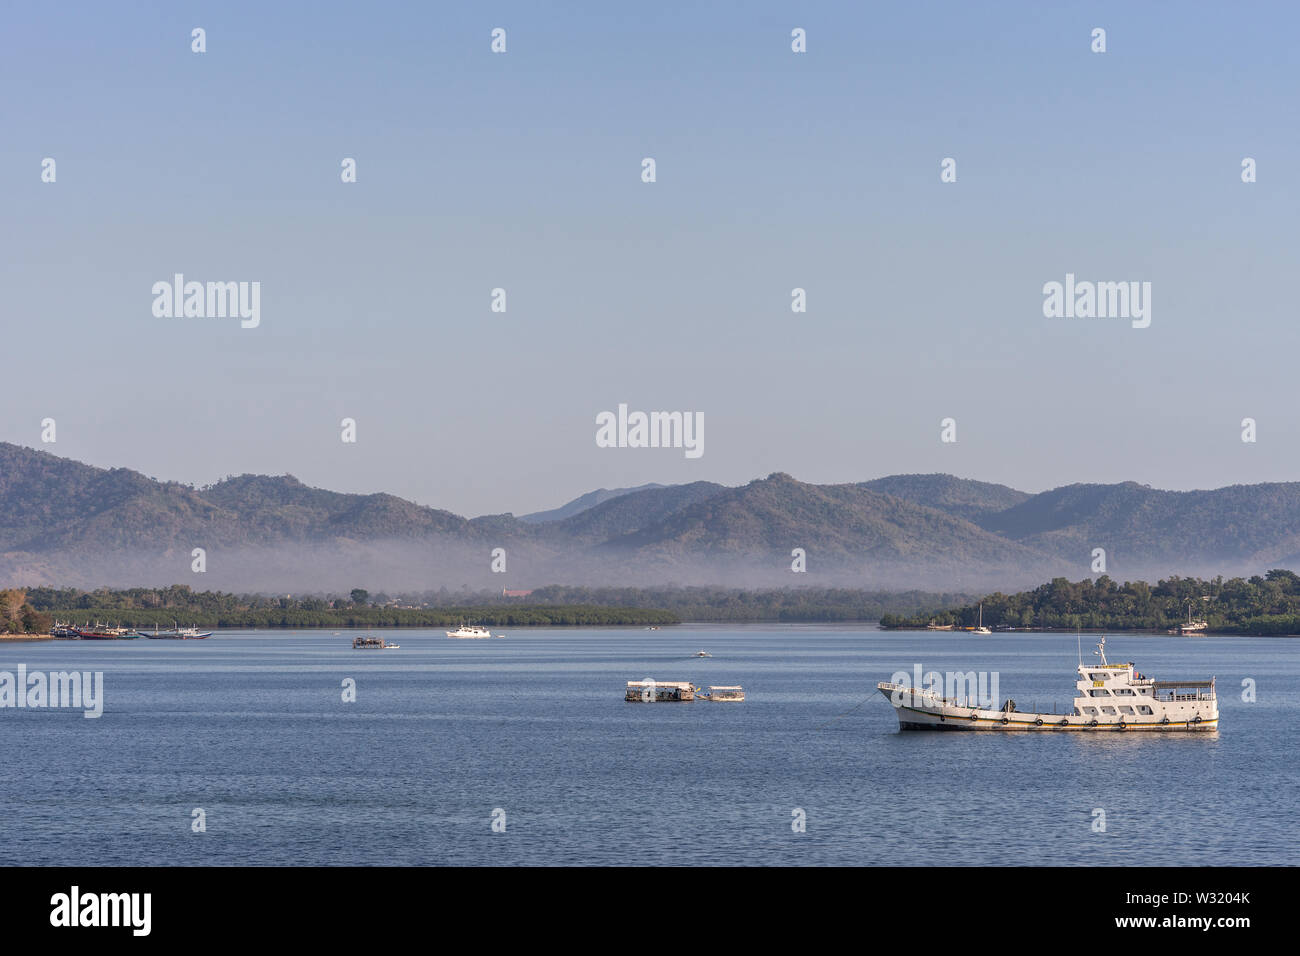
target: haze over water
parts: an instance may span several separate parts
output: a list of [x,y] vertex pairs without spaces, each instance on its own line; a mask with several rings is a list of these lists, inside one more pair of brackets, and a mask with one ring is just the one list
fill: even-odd
[[[0,864],[879,864],[1251,865],[1297,863],[1294,776],[1300,673],[1289,639],[1111,635],[1107,654],[1159,679],[1217,677],[1223,728],[1217,735],[899,734],[893,710],[873,688],[898,670],[997,670],[1001,693],[1022,707],[1067,705],[1073,693],[1075,635],[1022,634],[969,637],[844,627],[776,626],[506,631],[505,640],[451,642],[439,631],[376,632],[402,645],[397,651],[353,651],[352,632],[228,632],[203,642],[49,642],[0,644],[0,669],[104,671],[105,715],[89,721],[78,711],[0,710]],[[647,678],[745,686],[746,702],[631,705],[622,700],[626,680]],[[1258,702],[1241,701],[1242,678],[1256,680]],[[342,680],[356,679],[356,703],[342,703]],[[191,812],[202,807],[207,832],[191,833]],[[807,812],[806,833],[791,831],[793,809]],[[506,810],[506,833],[490,829],[495,808]],[[1092,832],[1095,808],[1106,810],[1106,833]]]

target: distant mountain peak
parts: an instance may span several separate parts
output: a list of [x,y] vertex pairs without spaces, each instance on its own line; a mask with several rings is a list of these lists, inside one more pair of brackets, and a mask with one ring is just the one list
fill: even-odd
[[647,483],[636,487],[609,489],[603,487],[585,494],[554,509],[526,514],[518,517],[520,521],[531,524],[538,524],[562,520],[573,516],[615,498],[648,490],[661,489],[669,486],[653,483]]

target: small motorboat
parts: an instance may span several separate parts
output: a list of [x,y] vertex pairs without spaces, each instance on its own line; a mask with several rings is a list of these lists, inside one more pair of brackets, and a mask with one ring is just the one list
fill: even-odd
[[713,656],[704,650],[699,650],[692,656],[696,658],[710,658]]

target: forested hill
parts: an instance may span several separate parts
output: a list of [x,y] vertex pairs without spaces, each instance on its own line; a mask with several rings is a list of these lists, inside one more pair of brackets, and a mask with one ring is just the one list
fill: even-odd
[[941,609],[911,615],[883,614],[880,623],[884,628],[923,628],[930,624],[969,627],[976,625],[981,611],[984,625],[993,628],[1127,630],[1169,630],[1191,618],[1206,621],[1210,632],[1262,635],[1300,635],[1300,577],[1288,570],[1277,569],[1260,576],[1224,580],[1175,577],[1150,585],[1142,581],[1119,584],[1107,576],[1073,582],[1059,577],[1032,590],[1009,595],[994,593],[956,609]]

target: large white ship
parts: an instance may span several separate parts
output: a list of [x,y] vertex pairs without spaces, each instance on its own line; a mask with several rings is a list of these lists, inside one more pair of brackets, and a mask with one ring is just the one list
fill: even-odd
[[999,710],[984,709],[928,691],[890,682],[878,682],[878,689],[895,707],[901,730],[1054,731],[1217,731],[1219,718],[1214,680],[1159,681],[1136,672],[1133,663],[1113,664],[1106,662],[1103,636],[1096,653],[1101,663],[1078,666],[1077,695],[1070,714],[1018,712],[1014,700],[1007,700]]

